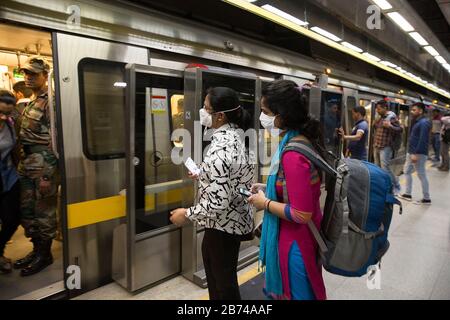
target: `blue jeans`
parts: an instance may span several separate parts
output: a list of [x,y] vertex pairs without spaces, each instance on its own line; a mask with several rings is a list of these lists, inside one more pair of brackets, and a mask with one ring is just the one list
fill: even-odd
[[391,147],[387,146],[382,149],[375,148],[374,156],[375,160],[375,164],[377,165],[388,172],[390,176],[394,186],[395,191],[399,191],[400,189],[400,185],[398,179],[393,172],[391,168],[391,164],[393,156],[393,151]]
[[432,144],[434,152],[434,159],[435,161],[439,161],[440,159],[440,133],[433,133],[432,138]]
[[416,170],[420,181],[422,186],[423,195],[423,199],[429,200],[430,198],[429,189],[429,185],[426,174],[425,166],[427,159],[427,155],[417,154],[418,160],[414,165],[411,160],[411,154],[407,153],[406,160],[404,168],[404,172],[406,179],[406,187],[405,194],[412,195],[412,173]]

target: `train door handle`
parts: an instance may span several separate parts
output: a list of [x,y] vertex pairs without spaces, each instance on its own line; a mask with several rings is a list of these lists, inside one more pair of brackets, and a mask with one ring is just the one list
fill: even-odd
[[137,157],[133,157],[133,164],[134,166],[138,166],[140,162],[140,159]]

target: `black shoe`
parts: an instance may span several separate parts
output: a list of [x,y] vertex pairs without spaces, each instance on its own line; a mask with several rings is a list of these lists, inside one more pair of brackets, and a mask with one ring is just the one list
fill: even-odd
[[37,273],[53,263],[53,258],[51,252],[51,248],[52,240],[45,240],[47,241],[42,241],[40,245],[39,244],[39,249],[34,259],[28,266],[21,270],[21,276],[29,276]]
[[429,199],[423,199],[419,201],[414,201],[414,204],[419,205],[431,205],[431,200]]
[[403,199],[407,201],[412,201],[412,196],[407,194],[400,194],[402,195],[398,195],[398,197]]
[[12,265],[11,260],[3,256],[0,256],[0,273],[2,273],[7,274],[12,272]]
[[21,269],[27,267],[34,259],[38,250],[39,244],[39,240],[37,239],[32,239],[31,241],[33,244],[33,250],[23,258],[19,259],[14,263],[13,267],[16,269]]

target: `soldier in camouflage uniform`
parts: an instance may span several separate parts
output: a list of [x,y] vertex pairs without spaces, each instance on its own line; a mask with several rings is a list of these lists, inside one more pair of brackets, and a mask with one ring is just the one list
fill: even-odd
[[20,269],[22,277],[37,273],[54,262],[51,252],[51,245],[56,233],[56,214],[58,179],[57,159],[51,148],[51,142],[49,108],[54,106],[48,105],[48,95],[46,83],[50,65],[41,57],[31,57],[21,69],[24,73],[26,85],[33,90],[34,98],[26,107],[22,115],[19,138],[22,146],[22,154],[18,169],[21,187],[21,221],[25,231],[25,235],[30,238],[33,245],[33,251],[23,258],[16,261],[14,267]]

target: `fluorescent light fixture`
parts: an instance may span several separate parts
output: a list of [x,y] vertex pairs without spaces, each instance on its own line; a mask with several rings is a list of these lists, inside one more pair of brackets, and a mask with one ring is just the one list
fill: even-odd
[[422,46],[426,46],[430,44],[417,32],[412,32],[408,34],[418,43],[418,44]]
[[363,51],[362,49],[356,46],[354,46],[354,45],[344,41],[344,42],[340,43],[344,46],[350,49],[359,53],[362,53]]
[[325,30],[315,26],[310,29],[311,30],[327,38],[337,42],[341,41],[342,39],[331,33]]
[[450,64],[446,63],[442,65],[445,69],[450,70]]
[[384,0],[373,0],[373,2],[377,5],[383,10],[393,9],[392,8],[392,7],[390,3],[388,1]]
[[377,62],[381,60],[381,59],[367,52],[364,52],[363,55],[372,60],[377,61]]
[[263,5],[262,8],[277,15],[290,21],[298,25],[303,26],[308,25],[308,23],[297,18],[277,8],[267,4],[265,5]]
[[415,30],[414,29],[409,23],[400,13],[396,12],[390,12],[386,14],[401,28],[406,32],[410,32]]
[[258,0],[246,0],[244,1],[251,2],[256,2]]
[[123,82],[115,82],[113,85],[114,87],[118,87],[122,88],[127,87],[127,83]]
[[432,56],[438,56],[439,54],[435,48],[431,46],[427,46],[423,48],[425,49],[425,50],[429,52]]
[[387,66],[392,68],[396,68],[398,66],[388,61],[381,61],[380,63]]
[[397,70],[402,73],[407,73],[407,71],[400,67],[396,67]]
[[448,62],[441,56],[435,56],[435,58],[438,62],[442,64],[446,64]]

